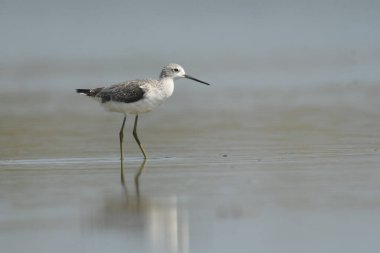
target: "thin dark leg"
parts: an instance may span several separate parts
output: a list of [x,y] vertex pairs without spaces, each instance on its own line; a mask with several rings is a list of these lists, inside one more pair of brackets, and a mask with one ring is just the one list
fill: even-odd
[[124,135],[123,132],[126,120],[126,116],[125,114],[123,121],[122,126],[119,133],[120,147],[120,154],[121,170],[121,181],[124,182],[124,174],[123,157],[123,139]]
[[135,117],[135,119],[133,133],[133,135],[137,143],[138,144],[141,151],[143,153],[144,159],[147,159],[147,157],[144,149],[138,137],[136,129],[137,128],[138,116],[137,114]]

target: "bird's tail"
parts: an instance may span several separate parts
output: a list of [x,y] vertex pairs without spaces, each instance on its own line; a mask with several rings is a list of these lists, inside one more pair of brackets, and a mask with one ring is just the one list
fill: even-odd
[[76,89],[76,92],[82,94],[89,96],[91,92],[91,90],[89,89]]
[[103,88],[96,88],[94,89],[76,89],[76,92],[82,94],[86,95],[87,96],[93,97],[97,95]]

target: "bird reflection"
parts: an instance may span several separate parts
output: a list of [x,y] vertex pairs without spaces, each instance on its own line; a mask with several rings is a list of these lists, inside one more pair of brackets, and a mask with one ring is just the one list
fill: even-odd
[[[143,188],[141,182],[141,174],[146,164],[145,159],[140,166],[134,178],[134,184],[130,180],[122,182],[122,192],[105,195],[103,206],[101,212],[97,211],[86,223],[91,223],[90,227],[98,231],[111,230],[121,235],[125,235],[126,244],[131,245],[140,245],[130,247],[144,247],[143,251],[156,252],[189,252],[189,236],[188,215],[187,210],[184,205],[179,202],[176,195],[163,195],[151,188],[152,184],[148,184],[150,188]],[[135,252],[141,251],[141,248],[131,248],[130,251]]]
[[139,169],[135,175],[134,181],[135,185],[136,193],[138,197],[140,193],[139,188],[140,190],[139,186],[139,182],[141,174],[145,167],[146,161],[148,160],[144,159]]
[[[139,180],[143,170],[144,170],[147,159],[144,159],[139,168],[139,169],[135,175],[135,186],[137,190],[139,187]],[[122,173],[121,176],[121,183],[124,188],[126,187],[125,176],[124,178],[124,173]]]

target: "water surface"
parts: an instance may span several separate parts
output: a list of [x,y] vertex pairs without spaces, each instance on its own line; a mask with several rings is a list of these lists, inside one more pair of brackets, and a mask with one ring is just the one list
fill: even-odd
[[229,86],[192,86],[184,81],[169,101],[155,112],[140,117],[140,136],[150,157],[136,186],[134,176],[142,162],[141,155],[131,135],[132,117],[127,123],[126,136],[126,185],[120,183],[118,152],[118,133],[122,120],[122,115],[104,112],[96,103],[69,90],[59,94],[49,91],[24,94],[10,91],[1,95],[0,213],[0,242],[5,252],[160,252],[223,252],[255,250],[269,252],[377,252],[380,248],[378,241],[380,204],[378,183],[380,179],[379,102],[380,89],[375,85],[335,85],[303,88],[299,87],[273,89],[246,85],[244,90],[231,90]]

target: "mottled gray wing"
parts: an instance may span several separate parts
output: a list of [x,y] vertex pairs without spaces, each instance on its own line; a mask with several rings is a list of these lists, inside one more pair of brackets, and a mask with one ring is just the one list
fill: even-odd
[[101,102],[104,103],[111,101],[130,103],[135,102],[143,98],[145,91],[140,87],[143,81],[138,80],[132,81],[131,81],[118,84],[108,87],[105,88],[95,96],[101,98]]

